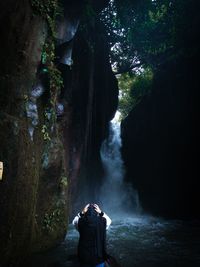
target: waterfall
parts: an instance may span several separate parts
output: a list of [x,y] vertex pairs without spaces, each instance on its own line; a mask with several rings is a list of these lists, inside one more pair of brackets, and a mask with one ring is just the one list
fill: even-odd
[[115,117],[110,123],[109,135],[107,139],[103,141],[101,148],[101,158],[105,173],[104,181],[101,189],[100,198],[103,207],[107,210],[113,214],[116,214],[124,212],[136,212],[139,208],[139,204],[137,192],[134,190],[130,184],[124,182],[124,178],[125,172],[124,164],[121,155],[121,130],[119,116],[120,118],[120,114],[117,110]]

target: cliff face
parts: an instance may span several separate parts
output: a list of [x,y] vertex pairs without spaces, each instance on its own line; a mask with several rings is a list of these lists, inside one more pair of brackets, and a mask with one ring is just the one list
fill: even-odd
[[198,168],[198,159],[199,137],[198,120],[199,108],[198,101],[199,97],[198,82],[198,53],[193,50],[194,53],[187,54],[162,66],[159,71],[155,74],[152,93],[144,98],[128,116],[123,122],[122,127],[123,151],[123,156],[127,170],[127,178],[134,186],[138,191],[141,204],[145,211],[158,215],[175,218],[182,217],[190,218],[199,216],[198,208],[199,198],[199,190],[197,184],[199,171]]
[[96,20],[94,17],[89,21],[85,21],[83,28],[81,28],[74,41],[74,70],[71,82],[73,89],[71,97],[72,101],[76,106],[76,108],[73,113],[73,131],[72,136],[74,145],[73,150],[73,158],[77,155],[81,155],[81,166],[79,174],[79,187],[78,192],[73,185],[71,190],[75,190],[80,196],[81,201],[95,201],[95,192],[101,182],[102,170],[100,159],[100,147],[103,139],[105,139],[108,133],[108,124],[114,115],[117,108],[118,100],[118,92],[117,81],[111,70],[111,68],[108,55],[109,51],[103,26],[100,21]]
[[[88,6],[84,6],[81,1],[65,1],[63,6],[64,16],[57,21],[56,38],[56,55],[54,63],[60,72],[64,83],[60,92],[51,91],[55,88],[54,82],[60,82],[60,76],[50,77],[58,72],[47,65],[48,49],[44,52],[44,48],[49,36],[49,32],[46,21],[39,15],[34,14],[28,0],[18,3],[11,1],[0,4],[1,15],[0,19],[2,43],[0,54],[1,67],[0,96],[1,109],[0,114],[1,119],[0,144],[0,160],[4,162],[4,170],[3,179],[0,183],[0,203],[1,215],[0,230],[1,242],[0,246],[1,256],[1,264],[18,266],[30,251],[40,251],[55,245],[63,239],[67,230],[68,216],[71,206],[71,195],[80,192],[79,186],[90,180],[88,176],[93,172],[86,167],[96,165],[101,169],[98,150],[102,141],[107,134],[108,122],[112,117],[116,109],[118,92],[116,79],[112,73],[108,56],[108,47],[104,29],[96,15],[108,2],[103,0],[101,5],[96,1],[91,1]],[[88,16],[88,10],[92,10],[92,14]],[[99,177],[93,177],[93,181]]]

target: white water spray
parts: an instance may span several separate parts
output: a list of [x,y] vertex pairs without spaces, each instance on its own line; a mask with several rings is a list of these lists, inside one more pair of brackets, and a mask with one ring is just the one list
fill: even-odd
[[120,122],[119,118],[120,114],[117,110],[115,117],[110,123],[110,128],[109,137],[102,143],[101,152],[101,157],[103,165],[105,172],[104,183],[101,189],[101,201],[104,208],[110,213],[114,214],[118,214],[124,212],[134,212],[138,211],[139,203],[137,194],[130,185],[124,182],[124,177],[125,173],[124,164],[121,155],[121,133]]

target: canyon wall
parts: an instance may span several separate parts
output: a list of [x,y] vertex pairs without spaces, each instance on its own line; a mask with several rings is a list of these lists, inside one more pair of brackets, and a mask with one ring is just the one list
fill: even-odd
[[[25,1],[16,2],[11,0],[0,4],[1,45],[0,56],[1,65],[0,70],[1,77],[0,84],[0,122],[1,126],[0,137],[0,159],[4,164],[3,178],[0,182],[0,231],[1,241],[0,246],[2,266],[20,266],[29,253],[36,251],[43,251],[59,243],[65,236],[74,195],[79,193],[96,166],[101,170],[98,150],[102,141],[108,133],[108,122],[113,116],[116,110],[118,93],[117,82],[111,70],[108,54],[109,50],[103,25],[98,18],[98,13],[109,1],[90,1],[86,2],[78,1],[61,1],[63,14],[55,21],[55,33],[51,28],[54,19],[49,19],[44,11],[46,7],[38,1]],[[54,11],[50,5],[50,13]],[[98,175],[92,179],[100,179]],[[55,41],[52,48],[51,40]]]
[[122,124],[122,132],[123,146],[122,151],[125,164],[127,170],[126,179],[130,181],[138,192],[141,205],[145,212],[160,216],[175,218],[194,218],[199,217],[199,189],[197,185],[199,173],[198,164],[199,136],[198,122],[199,106],[198,101],[199,97],[198,80],[198,60],[199,56],[196,48],[190,55],[186,54],[162,65],[155,73],[152,85],[152,90],[150,94],[145,96],[141,101],[129,114]]

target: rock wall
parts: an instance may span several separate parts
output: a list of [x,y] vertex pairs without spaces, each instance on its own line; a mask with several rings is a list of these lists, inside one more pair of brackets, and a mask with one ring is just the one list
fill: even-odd
[[138,190],[140,202],[145,212],[152,213],[156,215],[175,218],[194,218],[199,217],[198,205],[199,201],[199,189],[197,185],[199,173],[198,164],[199,136],[198,122],[199,106],[198,101],[199,97],[198,80],[198,54],[197,50],[192,50],[194,54],[187,54],[178,57],[161,66],[155,74],[152,93],[144,98],[128,116],[122,123],[122,132],[123,146],[122,151],[127,171],[126,179],[132,182],[133,186]]
[[40,166],[40,159],[42,144],[41,128],[39,126],[33,142],[28,132],[29,124],[26,114],[26,100],[35,79],[38,63],[40,61],[42,45],[46,35],[46,29],[44,21],[41,18],[32,16],[32,11],[28,1],[23,1],[17,4],[14,0],[7,3],[1,3],[1,15],[0,19],[2,43],[0,54],[1,62],[1,86],[0,100],[1,112],[0,155],[1,161],[4,161],[4,170],[3,179],[0,184],[0,192],[1,198],[0,202],[1,212],[0,232],[1,240],[1,255],[0,257],[2,266],[15,263],[17,267],[18,261],[29,251],[32,238],[33,228],[35,221],[35,212]]
[[[61,93],[62,102],[66,103],[71,112],[71,116],[70,138],[71,147],[70,168],[70,194],[75,197],[72,198],[73,208],[71,211],[73,213],[80,209],[89,199],[95,201],[97,191],[101,182],[103,172],[100,159],[100,147],[103,139],[105,139],[108,133],[108,124],[117,109],[118,99],[118,90],[117,81],[112,72],[109,60],[109,48],[105,29],[102,22],[98,19],[98,12],[104,8],[108,1],[102,1],[101,4],[97,1],[90,1],[87,5],[82,7],[82,14],[79,21],[79,25],[77,33],[72,41],[68,41],[68,48],[65,44],[61,44],[58,48],[58,54],[61,60],[59,67],[63,74],[64,80],[64,88]],[[68,58],[69,53],[66,53],[67,49],[72,49],[72,59]],[[70,64],[64,64],[63,55],[66,55]],[[77,195],[81,197],[78,200]],[[77,11],[77,7],[74,9]]]
[[[51,77],[44,59],[43,51],[49,32],[45,19],[40,15],[35,14],[28,1],[22,1],[18,3],[11,0],[6,3],[0,3],[1,46],[0,57],[1,64],[0,97],[0,122],[1,126],[0,137],[0,160],[4,162],[4,170],[3,179],[0,183],[0,207],[1,211],[0,220],[0,265],[5,266],[20,266],[29,253],[50,248],[63,240],[67,230],[68,216],[71,211],[72,195],[76,198],[76,194],[82,192],[82,185],[90,181],[94,181],[93,187],[99,182],[98,177],[90,178],[91,170],[90,166],[101,168],[99,161],[99,148],[108,131],[108,122],[114,114],[117,104],[117,97],[118,93],[117,82],[111,70],[108,54],[108,46],[104,29],[98,18],[98,13],[109,1],[102,1],[101,5],[96,1],[90,1],[85,6],[82,1],[63,1],[64,16],[57,20],[56,39],[56,51],[55,64],[62,75],[64,85],[56,98],[55,114],[50,108],[51,93],[50,89]],[[54,118],[55,122],[51,124],[50,117]]]
[[[102,169],[100,157],[100,147],[102,142],[106,137],[108,133],[108,124],[114,115],[117,108],[118,100],[118,92],[117,81],[112,72],[108,57],[109,49],[105,35],[105,31],[102,24],[98,20],[93,18],[86,30],[83,28],[78,34],[74,44],[74,74],[72,83],[74,89],[72,98],[77,107],[73,114],[73,122],[80,127],[76,128],[75,125],[71,128],[79,130],[72,134],[78,140],[74,149],[78,154],[81,148],[82,150],[82,165],[80,170],[79,189],[78,195],[81,193],[81,202],[93,201],[97,199],[96,193],[101,182],[102,174],[103,170]],[[79,72],[79,67],[83,71]]]

